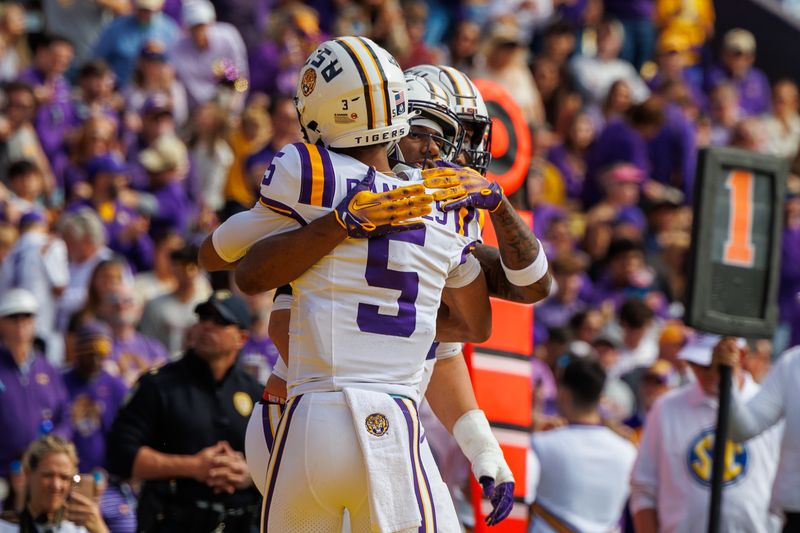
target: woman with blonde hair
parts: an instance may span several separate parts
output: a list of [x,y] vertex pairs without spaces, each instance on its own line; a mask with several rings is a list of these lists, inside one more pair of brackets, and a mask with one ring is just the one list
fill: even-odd
[[93,498],[75,490],[78,460],[74,445],[61,437],[48,435],[33,442],[27,450],[23,459],[23,469],[25,480],[24,508],[18,513],[15,522],[0,520],[0,533],[38,533],[42,531],[56,533],[105,533],[109,531],[101,516],[99,506]]

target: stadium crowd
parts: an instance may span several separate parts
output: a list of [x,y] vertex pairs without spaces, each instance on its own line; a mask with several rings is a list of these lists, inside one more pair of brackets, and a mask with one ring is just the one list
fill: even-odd
[[[44,0],[0,5],[0,419],[0,498],[6,510],[23,509],[26,483],[38,466],[21,463],[27,446],[44,435],[60,435],[75,443],[80,472],[102,471],[106,480],[100,508],[111,532],[135,531],[137,484],[106,468],[105,442],[117,411],[139,376],[179,356],[197,340],[197,308],[217,289],[235,289],[228,273],[206,274],[198,266],[198,243],[222,221],[256,202],[259,183],[274,154],[285,144],[302,140],[292,100],[305,57],[330,35],[365,35],[390,51],[404,68],[424,63],[453,65],[475,79],[490,79],[509,89],[533,132],[533,161],[524,185],[509,197],[517,208],[534,211],[534,231],[545,246],[557,288],[535,308],[533,369],[536,431],[563,424],[559,374],[576,356],[597,359],[605,377],[599,409],[604,421],[637,444],[655,399],[672,389],[691,385],[710,363],[712,345],[683,325],[694,172],[698,148],[728,145],[784,158],[791,162],[781,267],[780,328],[774,339],[750,339],[741,366],[755,383],[762,381],[778,353],[800,343],[800,111],[795,81],[769,80],[754,64],[758,48],[753,34],[741,28],[728,31],[713,49],[714,15],[712,0],[426,0],[213,0]],[[267,334],[272,294],[249,297],[249,336],[237,363],[263,384],[279,354]],[[648,480],[634,485],[634,507],[648,501]],[[37,454],[48,445],[73,458],[63,444],[38,441]],[[91,510],[75,514],[91,525],[99,520]],[[776,464],[750,463],[767,477]]]

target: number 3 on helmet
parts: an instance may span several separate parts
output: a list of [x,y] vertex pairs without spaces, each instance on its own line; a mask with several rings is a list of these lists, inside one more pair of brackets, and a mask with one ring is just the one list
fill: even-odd
[[295,98],[295,103],[304,135],[309,143],[322,143],[325,147],[340,148],[364,146],[397,141],[408,133],[408,118],[407,89],[404,75],[396,60],[385,50],[366,38],[350,36],[345,36],[322,43],[308,58],[302,68]]

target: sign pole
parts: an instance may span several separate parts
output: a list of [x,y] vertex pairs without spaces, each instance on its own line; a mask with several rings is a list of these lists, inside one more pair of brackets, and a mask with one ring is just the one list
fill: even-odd
[[724,477],[726,448],[728,437],[729,416],[731,399],[732,371],[731,366],[721,365],[718,367],[720,380],[719,385],[719,403],[717,423],[714,441],[711,486],[711,492],[708,527],[708,533],[720,533],[720,515]]

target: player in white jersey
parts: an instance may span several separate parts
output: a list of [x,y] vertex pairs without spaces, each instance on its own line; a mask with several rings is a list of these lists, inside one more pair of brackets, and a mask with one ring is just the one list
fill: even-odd
[[528,481],[532,505],[529,533],[562,533],[567,532],[606,533],[617,531],[629,493],[629,478],[636,456],[636,449],[634,445],[601,423],[598,407],[606,376],[602,366],[596,359],[586,357],[574,359],[567,364],[559,378],[558,408],[570,424],[566,427],[533,434],[532,445],[535,455],[533,472]]
[[[295,278],[290,347],[289,388],[291,399],[277,432],[269,469],[265,501],[265,529],[270,530],[306,530],[311,526],[333,531],[340,526],[340,507],[349,508],[355,531],[368,526],[370,515],[364,508],[372,506],[381,491],[372,482],[376,469],[363,470],[368,457],[355,453],[354,436],[346,430],[333,433],[339,441],[337,460],[325,460],[316,468],[310,468],[304,458],[324,456],[331,446],[308,454],[297,442],[317,442],[321,438],[302,434],[330,429],[330,422],[354,423],[346,419],[358,410],[358,401],[383,402],[382,412],[366,418],[366,429],[373,437],[388,435],[387,426],[397,410],[408,423],[416,489],[389,491],[399,498],[417,493],[425,526],[433,524],[425,474],[420,468],[417,449],[418,428],[413,403],[402,399],[391,400],[385,393],[415,398],[426,350],[433,339],[440,294],[446,282],[451,285],[453,297],[472,295],[483,286],[479,265],[465,253],[479,236],[469,211],[453,216],[438,208],[433,220],[426,220],[423,227],[388,238],[342,241],[342,232],[330,234],[330,221],[346,226],[351,237],[369,235],[370,225],[357,209],[365,202],[348,190],[348,176],[358,188],[375,185],[381,190],[404,185],[394,178],[378,174],[364,162],[386,169],[386,146],[357,152],[360,161],[311,145],[293,145],[276,158],[265,179],[262,204],[227,226],[234,229],[256,222],[268,237],[316,219],[328,219],[317,224],[311,240],[294,247],[300,263],[298,277],[289,269],[287,282]],[[381,88],[364,85],[363,100],[354,92],[340,104],[353,106],[355,112],[379,113],[371,101],[377,95],[383,96],[383,122],[377,133],[359,132],[344,139],[324,133],[335,121],[318,119],[331,110],[309,108],[309,97],[297,105],[308,136],[320,136],[330,146],[369,145],[391,137],[393,130],[387,128],[389,102],[394,102],[393,119],[402,114],[405,103],[401,88],[392,97],[386,90],[392,79]],[[302,92],[307,98],[321,79],[330,84],[344,64],[355,65],[361,77],[378,76],[376,69],[365,73],[364,63],[381,63],[380,77],[393,66],[378,55],[386,53],[362,39],[342,39],[322,45],[302,75]],[[408,518],[405,502],[372,516],[373,525],[382,520]],[[214,234],[215,244],[241,240],[238,232],[228,236],[224,230]],[[460,193],[450,200],[480,203],[487,199]],[[438,176],[432,185],[449,186],[448,176]],[[359,439],[366,438],[362,420],[355,427]],[[366,475],[370,475],[369,505],[365,505]],[[410,476],[393,476],[392,482],[401,486]],[[361,400],[350,398],[347,385],[359,392]],[[343,487],[341,476],[345,467],[352,473]],[[224,247],[216,246],[223,259],[238,260],[224,252]],[[395,363],[375,365],[375,356]],[[379,392],[372,398],[360,393],[368,389]],[[337,205],[335,218],[323,216]],[[323,88],[325,95],[345,95]],[[290,252],[293,245],[288,242],[281,252]],[[307,423],[291,424],[294,416]],[[391,240],[402,247],[394,252]],[[285,447],[284,438],[295,443]]]
[[[255,413],[251,419],[251,423],[248,434],[248,441],[251,445],[251,450],[260,449],[265,451],[272,438],[272,431],[275,427],[273,418],[273,423],[270,425],[270,416],[263,416],[259,413]],[[252,453],[248,453],[248,457],[251,462],[251,472],[263,471],[264,467],[262,458],[264,454]],[[271,412],[274,418],[274,416],[278,414],[278,408],[273,405],[265,406],[264,414],[269,415]],[[546,292],[546,286],[549,285],[549,276],[545,276],[538,285],[540,286],[532,289],[541,291],[541,286],[545,287],[544,292]],[[503,287],[499,288],[505,292],[501,296],[509,296],[506,287],[515,287],[504,279],[503,280]],[[458,367],[459,363],[463,368],[463,360],[460,356],[457,360],[453,359],[454,366]],[[455,356],[460,355],[459,350],[451,351],[450,356]],[[425,444],[427,443],[423,443],[423,458],[426,458],[426,454],[427,450]],[[443,357],[441,349],[436,351],[438,356]],[[432,487],[436,488],[436,484],[434,480],[431,480]],[[429,359],[429,366],[432,366],[433,359]],[[530,289],[526,287],[520,287],[516,290],[525,289]],[[439,512],[439,508],[437,506],[437,514],[439,515],[444,514]],[[277,302],[275,303],[278,308],[281,296]],[[410,98],[408,103],[413,104],[413,100]],[[447,372],[444,374],[453,374],[453,372]],[[448,124],[441,125],[446,128]],[[444,113],[437,114],[441,117]],[[257,464],[261,460],[261,465]],[[258,480],[258,475],[254,477]],[[282,313],[276,313],[277,316]],[[425,373],[430,376],[429,372]],[[434,114],[434,119],[437,118]],[[273,322],[275,317],[273,315]],[[427,109],[431,109],[429,106]],[[438,387],[434,387],[435,390]]]
[[[688,361],[697,381],[670,392],[658,399],[648,414],[631,480],[632,489],[631,508],[637,533],[699,533],[707,531],[714,438],[718,406],[717,401],[719,376],[716,368],[712,366],[712,350],[719,340],[717,336],[703,335],[683,348],[678,357]],[[719,530],[728,533],[767,533],[775,530],[776,520],[769,510],[781,436],[781,427],[773,429],[743,443],[726,442],[723,489]],[[744,400],[755,396],[760,387],[742,370],[738,360],[733,372],[733,385]]]

